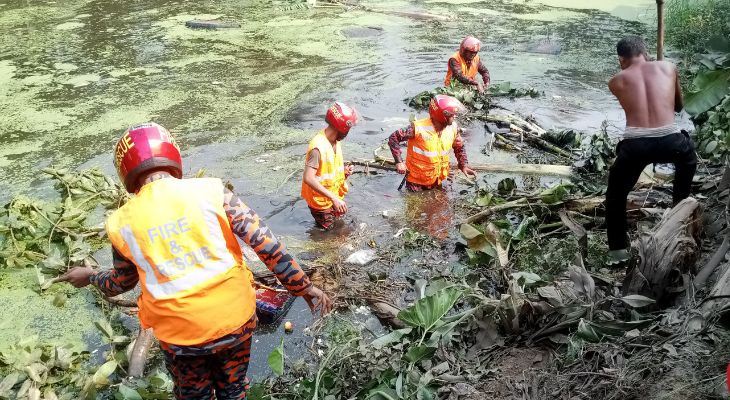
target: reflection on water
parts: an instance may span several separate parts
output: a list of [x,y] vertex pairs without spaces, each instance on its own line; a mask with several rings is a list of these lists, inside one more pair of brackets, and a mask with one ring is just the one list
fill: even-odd
[[447,190],[438,188],[433,190],[407,193],[404,195],[405,209],[405,219],[407,223],[415,229],[429,236],[438,241],[445,241],[448,237],[454,225],[454,215]]

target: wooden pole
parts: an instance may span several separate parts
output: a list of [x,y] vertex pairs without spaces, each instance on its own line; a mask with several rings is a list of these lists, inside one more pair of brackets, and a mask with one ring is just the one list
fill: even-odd
[[665,28],[664,19],[664,0],[656,0],[657,6],[658,29],[657,32],[657,60],[663,60],[664,46],[664,32]]

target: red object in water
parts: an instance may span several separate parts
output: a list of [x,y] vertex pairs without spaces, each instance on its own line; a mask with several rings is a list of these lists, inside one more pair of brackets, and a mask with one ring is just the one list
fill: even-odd
[[728,391],[730,394],[730,364],[728,364],[727,371],[727,375],[726,379],[728,387]]
[[270,324],[277,321],[286,313],[293,303],[294,297],[287,291],[278,291],[260,287],[256,291],[256,311],[259,321],[264,324]]

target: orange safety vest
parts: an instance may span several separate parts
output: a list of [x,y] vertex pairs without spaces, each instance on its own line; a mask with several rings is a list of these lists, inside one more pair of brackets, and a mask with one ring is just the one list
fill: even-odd
[[[477,55],[473,58],[471,64],[468,66],[466,62],[461,55],[462,54],[458,51],[450,57],[457,60],[460,65],[462,73],[467,77],[471,79],[475,78],[478,72],[478,67],[480,60],[479,56]],[[451,78],[453,74],[450,63],[448,66],[447,72],[444,83],[444,86],[449,86],[451,82]]]
[[[321,130],[309,143],[305,161],[312,149],[318,149],[320,155],[319,164],[316,174],[316,178],[322,185],[341,199],[343,199],[348,190],[348,186],[345,178],[343,157],[340,143],[338,141],[334,148],[325,135],[324,130]],[[323,210],[331,208],[334,205],[330,199],[322,195],[304,182],[302,182],[301,195],[312,209]]]
[[457,134],[456,124],[454,123],[446,127],[439,133],[437,133],[430,118],[424,118],[413,122],[415,136],[408,140],[408,147],[406,161],[406,165],[409,172],[407,180],[412,183],[428,186],[440,183],[449,176],[449,152],[452,148]]
[[219,338],[243,326],[255,314],[255,292],[252,274],[243,260],[242,253],[224,210],[224,188],[221,180],[212,178],[182,179],[167,178],[148,183],[127,203],[110,216],[106,225],[107,233],[114,248],[137,267],[141,285],[141,294],[137,300],[141,325],[145,328],[152,328],[159,341],[177,345],[196,345]]

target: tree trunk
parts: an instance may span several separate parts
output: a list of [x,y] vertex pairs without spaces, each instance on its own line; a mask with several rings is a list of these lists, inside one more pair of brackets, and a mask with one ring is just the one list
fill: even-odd
[[624,294],[639,294],[655,299],[658,303],[662,303],[669,299],[670,292],[678,292],[683,285],[684,278],[692,271],[699,256],[699,236],[701,232],[701,205],[693,198],[687,198],[681,202],[667,213],[652,231],[644,234],[632,244],[638,254],[635,264],[627,273],[623,288]]

